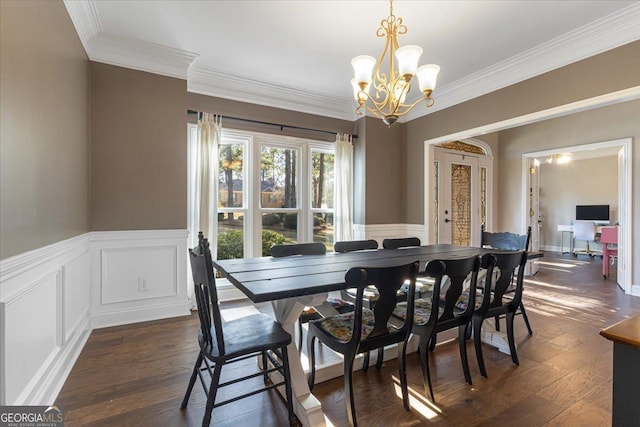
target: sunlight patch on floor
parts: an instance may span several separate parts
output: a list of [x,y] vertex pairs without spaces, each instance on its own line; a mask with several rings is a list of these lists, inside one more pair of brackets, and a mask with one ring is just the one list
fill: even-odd
[[527,296],[543,300],[548,304],[554,304],[559,307],[563,307],[571,309],[587,309],[601,305],[603,303],[596,299],[584,297],[580,297],[568,298],[564,295],[556,295],[533,291],[529,291]]
[[573,273],[573,271],[565,269],[559,268],[555,268],[551,267],[541,266],[540,269],[543,270],[557,271],[565,273]]
[[[565,291],[569,290],[570,288],[566,286],[562,286],[544,282],[528,279],[524,279],[524,283],[527,284],[531,284],[544,287],[547,288],[560,290]],[[525,288],[526,290],[527,296],[530,292],[530,290]]]
[[565,262],[558,262],[542,261],[538,261],[539,266],[544,267],[549,266],[554,267],[576,268],[578,265],[574,264],[570,264]]
[[[411,410],[417,412],[427,419],[431,420],[442,414],[442,410],[431,402],[419,392],[408,386],[409,399]],[[397,396],[402,401],[402,391],[399,380],[396,376],[392,376],[394,383],[394,389]]]

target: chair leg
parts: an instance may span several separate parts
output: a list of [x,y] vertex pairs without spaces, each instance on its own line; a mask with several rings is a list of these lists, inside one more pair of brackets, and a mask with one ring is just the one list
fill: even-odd
[[528,331],[529,336],[530,335],[532,335],[532,329],[530,325],[529,321],[523,302],[521,300],[519,307],[526,326]]
[[297,321],[298,325],[298,330],[299,334],[298,343],[298,352],[300,353],[302,352],[303,338],[303,331],[302,322],[299,320]]
[[506,317],[507,333],[512,360],[514,364],[519,365],[519,361],[518,358],[515,344],[514,331],[514,322],[515,312],[510,312],[512,313],[507,313]]
[[426,337],[420,336],[419,344],[420,356],[422,370],[423,376],[423,380],[425,391],[429,391],[431,398],[432,402],[436,403],[435,402],[433,390],[430,376],[429,365],[429,359],[428,361],[429,354],[427,350],[427,346],[429,339]]
[[378,350],[378,354],[376,364],[375,366],[376,370],[380,371],[382,367],[384,360],[384,347],[380,347]]
[[499,323],[500,318],[499,316],[495,316],[495,327],[496,331],[500,331],[500,321]]
[[369,366],[370,358],[370,352],[365,352],[363,356],[363,360],[362,369],[363,372],[367,372]]
[[294,414],[292,393],[292,389],[288,356],[287,346],[281,347],[282,359],[283,375],[285,383],[285,391],[287,404],[288,416],[289,424],[292,425],[296,423],[296,418]]
[[403,399],[403,403],[405,410],[410,411],[410,403],[408,393],[408,389],[406,369],[406,344],[404,341],[398,344],[400,352],[399,357],[399,374],[401,385],[402,395]]
[[262,351],[261,357],[262,361],[262,368],[265,372],[263,376],[263,381],[265,385],[267,385],[269,381],[269,377],[267,372],[268,368],[268,363],[266,351]]
[[355,406],[353,388],[352,384],[353,382],[353,366],[355,354],[351,355],[345,354],[344,361],[344,373],[345,395],[345,400],[349,425],[354,427],[358,426],[357,425]]
[[312,333],[311,328],[309,328],[307,339],[307,353],[309,362],[309,366],[308,383],[310,391],[312,391],[314,387],[315,381],[315,354],[314,345],[316,338]]
[[216,363],[214,367],[214,370],[209,389],[208,396],[203,419],[202,426],[205,427],[209,426],[211,423],[212,412],[218,388],[219,381],[221,372],[222,364]]
[[484,318],[474,317],[473,322],[474,345],[475,347],[476,356],[480,372],[483,378],[487,378],[487,373],[486,368],[484,362],[482,346],[481,341],[481,331],[482,325]]
[[458,339],[459,343],[461,360],[465,379],[468,384],[472,386],[472,381],[468,361],[465,335],[466,337],[466,331],[468,324],[466,325],[460,325],[458,328],[459,335]]
[[429,351],[432,352],[434,351],[436,346],[437,340],[437,334],[434,334],[429,343]]
[[181,409],[185,409],[187,406],[189,398],[196,380],[200,366],[201,366],[203,357],[201,353],[199,353],[196,362],[191,376],[189,382],[187,390],[184,397],[181,405]]

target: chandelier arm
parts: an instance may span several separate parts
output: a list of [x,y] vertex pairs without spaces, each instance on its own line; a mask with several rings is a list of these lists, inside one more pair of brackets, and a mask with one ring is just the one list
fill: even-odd
[[362,102],[366,107],[366,102],[367,100],[371,102],[371,104],[373,104],[376,109],[382,112],[382,108],[385,106],[385,102],[376,102],[374,98],[366,92],[361,90],[358,94],[359,98],[362,94],[366,99]]
[[[425,101],[425,108],[433,106],[435,102],[433,98],[422,97],[415,102],[411,104],[400,104],[394,113],[399,116],[403,116],[412,110],[415,106],[424,101]],[[403,111],[399,110],[403,109]]]

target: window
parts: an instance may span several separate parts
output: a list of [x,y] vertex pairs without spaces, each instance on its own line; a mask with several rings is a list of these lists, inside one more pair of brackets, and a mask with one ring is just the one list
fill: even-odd
[[[219,162],[217,206],[218,210],[218,259],[267,256],[272,244],[303,242],[323,242],[330,251],[333,245],[334,179],[334,143],[304,140],[299,138],[274,136],[265,134],[239,132],[223,130],[218,152]],[[195,179],[196,159],[194,155],[197,139],[197,126],[189,124],[189,219],[192,236],[197,234],[195,219],[196,200]]]

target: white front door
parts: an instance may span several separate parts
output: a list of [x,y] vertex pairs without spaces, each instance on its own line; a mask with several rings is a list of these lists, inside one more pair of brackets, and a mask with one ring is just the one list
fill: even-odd
[[435,158],[437,165],[438,206],[437,211],[437,242],[466,246],[479,244],[480,222],[480,191],[478,157],[468,154],[452,152],[435,148]]

